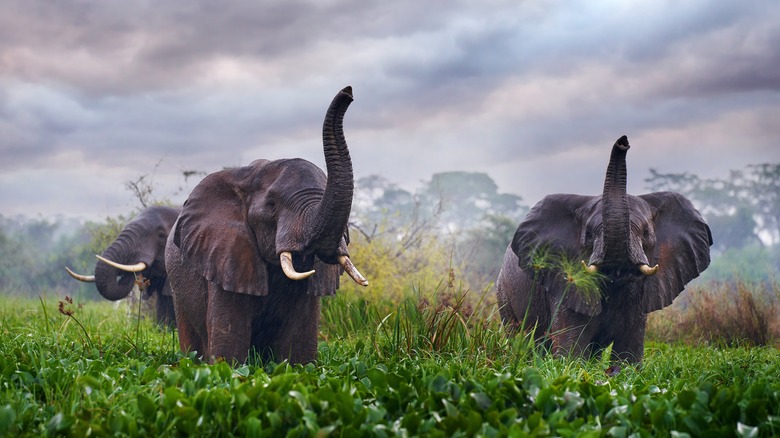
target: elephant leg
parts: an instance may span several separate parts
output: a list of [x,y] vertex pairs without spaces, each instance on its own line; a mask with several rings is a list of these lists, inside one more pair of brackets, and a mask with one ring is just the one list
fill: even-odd
[[172,328],[176,326],[175,321],[175,314],[172,296],[159,292],[157,293],[156,308],[157,324],[163,327],[170,327]]
[[619,333],[615,333],[613,337],[614,339],[612,350],[612,360],[624,361],[632,363],[638,363],[642,361],[644,352],[644,339],[647,314],[641,313],[624,325],[625,329]]
[[196,273],[184,268],[180,251],[172,242],[173,233],[170,233],[166,250],[166,269],[168,273],[169,286],[171,290],[176,323],[180,344],[180,349],[184,352],[196,352],[203,357],[208,350],[207,338],[205,328],[207,281]]
[[207,352],[209,361],[221,358],[230,361],[234,360],[241,363],[246,361],[251,343],[251,326],[252,316],[251,311],[257,304],[252,302],[258,298],[251,295],[226,291],[216,284],[209,282],[209,288],[207,302],[206,327],[208,339],[208,348]]
[[592,350],[592,343],[598,328],[598,322],[591,316],[580,314],[570,309],[561,307],[556,315],[550,328],[549,334],[552,344],[552,353],[556,355],[567,355],[571,354],[585,357],[589,356]]
[[532,330],[536,325],[535,339],[542,338],[550,323],[550,313],[547,301],[541,298],[544,296],[541,285],[537,283],[518,266],[519,262],[516,255],[512,252],[510,247],[505,255],[505,261],[496,281],[496,292],[499,305],[499,312],[503,323],[512,333],[521,330]]
[[286,318],[274,346],[274,350],[280,360],[287,360],[291,363],[306,363],[313,362],[317,359],[318,336],[320,309],[320,297],[302,293],[289,308],[295,309],[296,318]]

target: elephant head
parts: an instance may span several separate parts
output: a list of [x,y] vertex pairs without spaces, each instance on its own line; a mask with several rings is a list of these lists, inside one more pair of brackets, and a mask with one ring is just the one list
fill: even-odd
[[[581,319],[584,327],[576,342],[592,342],[602,346],[615,341],[615,348],[627,348],[635,356],[642,356],[635,341],[622,342],[623,338],[638,337],[625,331],[640,331],[643,344],[645,314],[669,305],[685,286],[709,265],[712,240],[710,229],[689,200],[677,193],[663,192],[634,196],[627,193],[626,153],[630,148],[627,137],[623,135],[613,146],[602,193],[598,196],[563,194],[548,195],[536,205],[518,227],[505,258],[503,279],[499,277],[499,288],[507,301],[520,295],[522,301],[530,301],[531,290],[514,291],[507,276],[527,275],[539,286],[548,304],[538,311],[540,319],[565,330]],[[599,272],[602,276],[599,296],[579,293],[566,286],[567,279],[553,264],[541,269],[533,264],[535,259],[543,251],[558,259],[581,260],[590,272]],[[621,322],[622,318],[633,318],[637,320]],[[614,327],[608,329],[607,318]],[[561,316],[552,315],[556,308]]]
[[222,286],[225,290],[259,296],[268,295],[268,269],[278,265],[290,280],[303,280],[314,274],[315,257],[326,264],[340,264],[359,284],[368,284],[349,261],[347,223],[350,212],[354,186],[352,165],[342,126],[344,114],[352,100],[351,87],[347,87],[336,96],[327,112],[323,128],[323,143],[328,176],[312,163],[302,159],[257,160],[245,167],[228,169],[208,175],[193,191],[186,202],[174,232],[173,242],[197,271],[205,278]]
[[157,318],[160,323],[173,324],[173,309],[169,290],[167,286],[164,256],[167,237],[181,209],[163,206],[153,206],[142,211],[125,226],[112,244],[99,255],[93,276],[79,275],[65,267],[69,274],[80,281],[94,282],[99,292],[104,298],[114,301],[126,298],[134,286],[135,279],[140,274],[151,282],[146,290],[147,297],[157,293]]
[[[351,87],[345,87],[333,100],[326,114],[323,126],[323,144],[327,173],[304,159],[257,160],[244,167],[227,169],[208,175],[195,188],[186,201],[168,244],[169,261],[182,349],[198,350],[203,354],[243,360],[249,347],[273,350],[279,356],[302,362],[313,360],[316,353],[316,331],[319,312],[319,296],[335,294],[341,267],[360,285],[369,284],[350,261],[347,246],[349,239],[347,225],[353,197],[353,169],[342,126],[344,114],[353,99]],[[231,320],[216,319],[206,325],[203,318],[216,312]],[[296,346],[278,339],[289,337],[292,332],[296,333]],[[232,339],[217,338],[230,329],[238,330]],[[205,308],[196,296],[208,296]]]

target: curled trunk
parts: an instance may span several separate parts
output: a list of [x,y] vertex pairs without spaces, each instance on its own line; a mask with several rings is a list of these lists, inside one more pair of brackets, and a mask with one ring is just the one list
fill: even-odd
[[[316,212],[311,218],[311,241],[315,245],[315,251],[330,258],[335,258],[335,252],[344,233],[351,209],[354,188],[352,163],[343,130],[343,119],[346,111],[353,99],[351,87],[345,87],[332,101],[326,114],[323,126],[323,144],[327,173],[327,181],[324,193]],[[326,260],[335,264],[335,260]]]
[[[134,274],[122,271],[98,259],[95,269],[95,285],[99,292],[104,298],[114,301],[126,298],[134,286],[135,278]],[[130,257],[124,249],[122,235],[118,239],[102,253],[102,256],[110,260],[127,263]]]

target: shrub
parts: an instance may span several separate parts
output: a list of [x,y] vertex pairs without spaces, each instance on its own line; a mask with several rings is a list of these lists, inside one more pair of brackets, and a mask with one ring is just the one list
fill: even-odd
[[671,306],[661,311],[651,314],[648,320],[647,339],[668,342],[676,342],[733,345],[745,344],[757,346],[771,345],[780,342],[780,285],[777,281],[752,283],[744,281],[735,282],[713,282],[692,287],[688,290]]

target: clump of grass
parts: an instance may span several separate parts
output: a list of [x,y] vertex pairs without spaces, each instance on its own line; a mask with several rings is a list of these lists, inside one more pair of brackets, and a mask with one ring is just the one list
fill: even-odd
[[[61,331],[66,327],[67,321],[72,320],[80,327],[83,334],[83,339],[89,344],[90,349],[94,349],[94,345],[88,331],[78,318],[75,317],[76,308],[80,309],[84,306],[81,304],[75,305],[71,297],[65,296],[64,300],[59,300],[58,307],[59,313],[67,317],[66,321],[62,325],[60,329]],[[45,311],[45,304],[44,309]]]
[[601,289],[604,279],[604,275],[597,272],[590,272],[582,261],[576,261],[561,255],[557,261],[557,265],[561,272],[565,280],[565,286],[567,293],[572,292],[580,295],[585,301],[590,302],[601,299],[602,293]]
[[572,292],[580,295],[584,300],[589,302],[600,299],[602,294],[601,288],[604,280],[604,276],[597,272],[592,272],[588,270],[583,261],[569,258],[565,253],[554,253],[547,247],[539,247],[531,254],[531,266],[534,275],[537,279],[549,273],[553,275],[559,275],[563,278],[565,291],[567,294]]
[[739,345],[766,346],[780,343],[780,285],[777,281],[756,283],[739,281],[735,282],[714,282],[691,288],[671,306],[661,311],[651,314],[648,320],[647,337],[651,339],[667,342],[683,342],[691,344],[699,343],[732,346]]
[[321,339],[333,341],[337,339],[371,339],[367,344],[371,346],[376,355],[384,360],[423,357],[458,357],[481,361],[492,361],[509,354],[525,355],[534,343],[523,344],[524,336],[513,338],[508,336],[498,317],[491,286],[486,287],[480,294],[475,294],[466,289],[458,282],[455,270],[451,268],[443,279],[431,290],[419,285],[399,301],[393,302],[379,298],[373,302],[337,297],[325,301],[322,313]]

